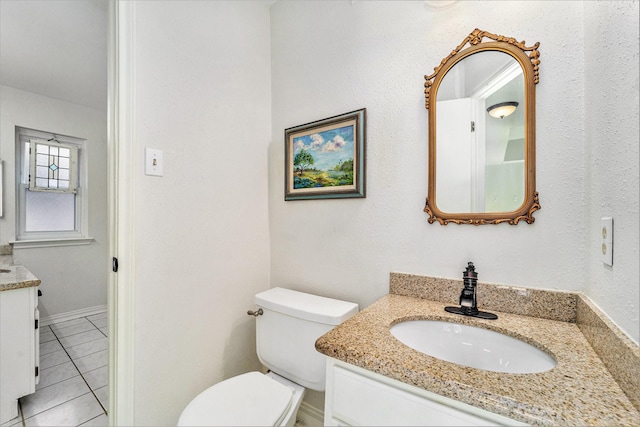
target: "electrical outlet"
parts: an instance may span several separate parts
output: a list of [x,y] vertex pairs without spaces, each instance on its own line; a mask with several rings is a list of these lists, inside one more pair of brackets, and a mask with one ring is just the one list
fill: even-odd
[[601,225],[600,229],[601,235],[601,259],[604,264],[611,266],[613,265],[613,219],[610,217],[602,217],[601,220]]
[[145,150],[145,174],[151,176],[163,176],[163,154],[162,150],[154,149],[147,147]]

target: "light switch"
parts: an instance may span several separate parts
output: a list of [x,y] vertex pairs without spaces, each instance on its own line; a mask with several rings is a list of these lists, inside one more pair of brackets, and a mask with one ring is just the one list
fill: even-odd
[[601,241],[601,259],[604,264],[611,266],[613,265],[613,219],[610,217],[602,217],[601,220],[601,225],[600,229],[601,237],[600,243]]
[[154,149],[147,147],[145,150],[145,174],[152,176],[163,176],[163,154],[162,150]]

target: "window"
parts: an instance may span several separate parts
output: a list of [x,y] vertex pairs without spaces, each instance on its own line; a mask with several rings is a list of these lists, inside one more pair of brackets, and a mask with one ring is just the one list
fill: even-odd
[[16,160],[18,181],[17,188],[17,232],[16,241],[34,241],[64,239],[83,239],[87,234],[82,226],[86,224],[84,214],[86,210],[86,197],[82,196],[83,156],[86,140],[23,128],[17,128],[16,145]]

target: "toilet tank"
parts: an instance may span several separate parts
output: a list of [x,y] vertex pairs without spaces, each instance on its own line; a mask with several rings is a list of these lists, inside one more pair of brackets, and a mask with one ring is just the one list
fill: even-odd
[[263,311],[263,315],[256,317],[256,344],[258,357],[263,365],[278,374],[304,387],[324,392],[326,359],[324,355],[316,351],[315,342],[319,337],[358,312],[357,304],[276,287],[255,295],[255,302]]

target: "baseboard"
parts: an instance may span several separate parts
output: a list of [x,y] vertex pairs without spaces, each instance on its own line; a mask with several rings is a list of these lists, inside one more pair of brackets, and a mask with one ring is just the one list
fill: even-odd
[[60,323],[70,320],[102,313],[107,311],[107,304],[104,305],[96,306],[77,310],[73,311],[40,318],[40,325],[43,326]]
[[324,427],[324,412],[314,407],[303,401],[301,404],[297,414],[296,424],[294,425],[301,427]]

